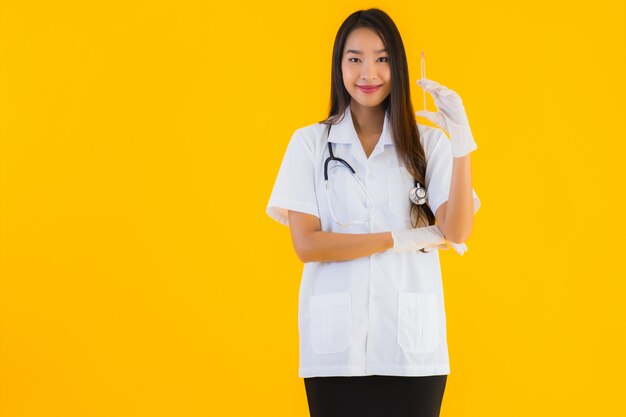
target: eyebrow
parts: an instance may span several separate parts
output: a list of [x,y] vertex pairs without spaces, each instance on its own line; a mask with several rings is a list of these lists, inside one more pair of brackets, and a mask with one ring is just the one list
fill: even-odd
[[[350,49],[351,50],[347,50],[346,53],[362,54],[362,51]],[[382,48],[384,49],[377,50],[374,52],[378,53],[382,52],[387,51],[387,48]]]

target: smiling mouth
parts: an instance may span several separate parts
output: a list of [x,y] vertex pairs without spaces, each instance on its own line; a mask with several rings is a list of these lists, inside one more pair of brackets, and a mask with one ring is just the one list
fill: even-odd
[[357,85],[358,88],[362,91],[366,93],[371,93],[377,91],[381,86],[382,85],[374,86],[363,86]]

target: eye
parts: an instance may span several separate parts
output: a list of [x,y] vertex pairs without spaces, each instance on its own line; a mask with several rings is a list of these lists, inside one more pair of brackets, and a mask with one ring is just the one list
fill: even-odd
[[[388,62],[389,60],[389,58],[387,57],[382,57],[378,59],[381,59],[386,60],[382,62]],[[357,60],[360,58],[356,58],[352,57],[354,58],[348,58],[349,62],[356,62],[351,60],[355,59]]]

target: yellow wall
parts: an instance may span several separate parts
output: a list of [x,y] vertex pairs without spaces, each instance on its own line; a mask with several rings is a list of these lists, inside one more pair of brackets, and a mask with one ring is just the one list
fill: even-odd
[[[324,118],[328,107],[332,42],[342,20],[358,8],[381,7],[395,20],[403,36],[413,80],[419,78],[420,50],[426,50],[428,77],[457,91],[462,96],[478,148],[472,155],[473,184],[482,201],[465,257],[442,251],[451,368],[441,416],[623,416],[626,371],[623,191],[626,46],[625,4],[619,1],[569,2],[453,2],[319,2],[315,3],[227,2],[3,2],[0,11],[0,411],[1,416],[308,416],[303,381],[298,378],[297,296],[302,265],[292,249],[288,229],[270,219],[264,211],[284,150],[294,130]],[[414,83],[412,93],[416,111],[422,108],[422,90]]]

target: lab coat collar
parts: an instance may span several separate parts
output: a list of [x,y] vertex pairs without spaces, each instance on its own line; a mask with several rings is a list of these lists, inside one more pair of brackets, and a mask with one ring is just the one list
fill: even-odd
[[[346,143],[361,146],[359,139],[354,126],[353,120],[351,116],[350,106],[347,106],[342,120],[338,124],[332,125],[328,139],[328,141],[335,143]],[[380,145],[394,144],[390,133],[390,128],[388,112],[385,112],[383,128],[377,147]]]

